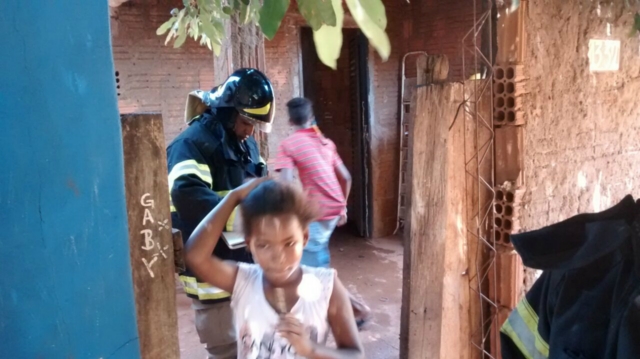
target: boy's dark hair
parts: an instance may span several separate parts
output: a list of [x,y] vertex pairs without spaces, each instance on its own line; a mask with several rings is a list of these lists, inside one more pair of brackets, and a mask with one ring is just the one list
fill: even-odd
[[245,237],[250,237],[255,223],[257,219],[267,216],[292,215],[296,216],[304,229],[307,226],[318,217],[319,213],[317,208],[314,203],[310,202],[304,192],[298,187],[292,184],[276,180],[270,179],[257,186],[243,201],[241,205],[242,224]]
[[312,119],[313,115],[313,108],[312,103],[309,99],[301,97],[297,97],[299,98],[294,98],[287,103],[288,112],[289,118],[292,123],[297,126],[302,126]]

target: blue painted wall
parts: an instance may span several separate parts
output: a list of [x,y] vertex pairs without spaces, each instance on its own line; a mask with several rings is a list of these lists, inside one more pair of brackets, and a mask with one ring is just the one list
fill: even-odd
[[0,358],[139,358],[139,350],[129,258],[121,137],[111,49],[107,0],[28,1],[22,0],[0,0],[0,154]]

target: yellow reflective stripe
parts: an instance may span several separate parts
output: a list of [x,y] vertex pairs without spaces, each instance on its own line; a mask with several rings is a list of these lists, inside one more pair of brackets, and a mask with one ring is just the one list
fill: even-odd
[[235,220],[236,214],[236,212],[239,206],[235,207],[228,219],[225,227],[227,232],[232,232],[233,230],[233,225]]
[[519,304],[516,309],[525,323],[529,329],[535,336],[535,345],[537,350],[541,353],[548,357],[549,350],[549,346],[543,338],[539,335],[538,328],[539,318],[538,316],[525,298]]
[[185,292],[189,294],[197,296],[201,300],[208,300],[225,298],[230,297],[229,293],[223,290],[205,283],[200,283],[193,277],[183,275],[179,277],[184,287]]
[[185,175],[195,175],[203,181],[207,183],[211,188],[213,184],[211,173],[209,167],[205,164],[200,164],[193,160],[187,160],[179,163],[173,166],[169,174],[169,191],[173,188],[174,181],[178,178]]
[[502,326],[500,331],[508,336],[513,342],[517,347],[523,356],[527,359],[533,359],[533,356],[529,352],[526,345],[520,339],[518,335],[515,331],[511,326],[508,319]]
[[177,212],[176,208],[172,205],[170,205],[170,212]]
[[[233,224],[235,220],[236,212],[239,206],[237,206],[233,211],[230,216],[226,223],[225,227],[225,231],[229,232],[233,230]],[[232,191],[230,190],[224,190],[222,191],[216,191],[216,192],[219,196],[224,197]]]
[[197,283],[197,280],[193,277],[191,277],[182,275],[178,278],[184,283]]
[[520,348],[524,355],[526,350],[530,358],[538,359],[541,358],[548,358],[549,354],[549,345],[541,336],[538,330],[539,317],[530,305],[525,297],[518,305],[515,311],[511,313],[508,319],[500,330],[511,338],[514,343]]
[[271,103],[269,103],[265,106],[260,108],[247,108],[241,109],[244,111],[251,114],[261,115],[265,115],[268,114],[271,107]]
[[260,155],[259,159],[259,163],[266,164],[266,162],[262,156]]

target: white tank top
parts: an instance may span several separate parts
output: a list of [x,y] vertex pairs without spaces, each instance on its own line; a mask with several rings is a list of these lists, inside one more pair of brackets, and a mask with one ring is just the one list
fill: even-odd
[[[234,313],[238,347],[238,359],[301,359],[287,341],[278,335],[275,329],[279,321],[279,315],[268,302],[264,294],[262,270],[257,264],[238,263],[239,269],[233,292],[231,303]],[[327,268],[317,268],[302,266],[303,272],[303,278],[298,290],[300,298],[291,310],[291,314],[303,323],[312,342],[325,344],[330,330],[327,317],[329,302],[332,295],[335,271]]]

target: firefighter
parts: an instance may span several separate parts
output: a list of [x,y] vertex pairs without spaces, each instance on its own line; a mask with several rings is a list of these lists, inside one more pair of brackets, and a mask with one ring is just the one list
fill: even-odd
[[[253,134],[255,129],[266,133],[270,132],[275,110],[273,88],[268,78],[257,69],[241,69],[236,71],[222,84],[209,91],[195,91],[189,94],[185,112],[185,120],[189,126],[167,147],[171,208],[173,227],[181,231],[185,243],[195,228],[228,192],[241,185],[248,179],[265,176],[267,172],[266,164],[261,157]],[[188,269],[179,276],[185,291],[193,301],[196,328],[201,341],[207,349],[209,358],[221,359],[236,358],[236,345],[229,294],[199,280]],[[222,239],[213,251],[220,258],[244,262],[252,262],[250,253],[243,248],[231,250]],[[238,227],[238,215],[232,215],[227,226],[229,233]]]
[[611,359],[640,359],[640,201],[636,201],[629,195],[613,207],[599,213],[583,213],[541,229],[512,236],[512,242],[526,267],[543,270],[542,274],[501,327],[501,358],[506,359],[586,358]]

